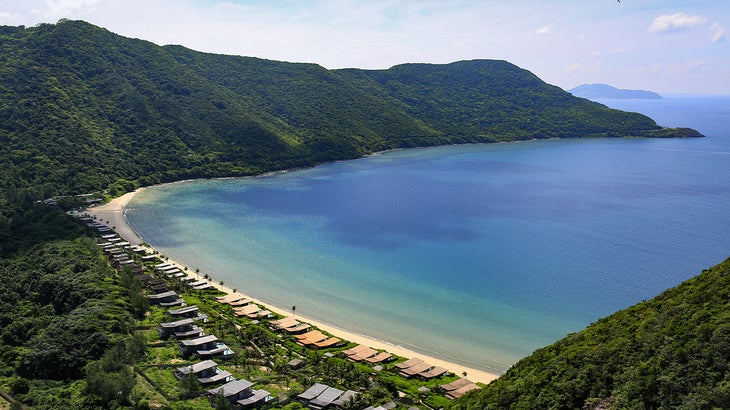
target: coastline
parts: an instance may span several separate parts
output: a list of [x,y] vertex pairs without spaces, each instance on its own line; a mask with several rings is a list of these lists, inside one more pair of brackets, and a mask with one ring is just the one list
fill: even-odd
[[[433,365],[443,367],[455,374],[460,375],[467,374],[466,378],[474,382],[487,384],[501,376],[429,356],[362,335],[357,334],[318,321],[302,315],[296,315],[296,318],[340,338],[354,343],[361,344],[377,349],[381,349],[398,356],[409,358],[417,357]],[[141,188],[113,199],[109,203],[86,209],[84,212],[106,223],[116,231],[125,240],[136,245],[143,243],[144,239],[137,234],[127,220],[125,214],[127,205],[135,195],[145,188]],[[240,292],[234,293],[251,300],[255,303],[266,306],[271,311],[284,316],[292,316],[291,312]],[[234,294],[233,289],[219,284],[211,280],[211,284],[221,291],[230,294]],[[189,271],[184,272],[199,279],[204,275]],[[166,261],[172,263],[183,269],[183,265],[171,260]]]

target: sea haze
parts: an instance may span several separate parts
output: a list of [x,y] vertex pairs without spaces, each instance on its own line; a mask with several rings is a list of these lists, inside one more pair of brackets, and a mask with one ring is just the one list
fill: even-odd
[[637,139],[561,140],[412,149],[256,178],[193,181],[160,186],[142,191],[128,206],[127,218],[142,237],[165,254],[240,291],[286,309],[296,306],[297,313],[343,328],[438,357],[493,372],[502,372],[522,357],[613,312],[650,298],[730,256],[730,133],[724,124],[730,116],[730,98],[673,96],[662,100],[611,100],[603,103],[626,110],[646,112],[663,125],[694,127],[708,136],[700,139]]

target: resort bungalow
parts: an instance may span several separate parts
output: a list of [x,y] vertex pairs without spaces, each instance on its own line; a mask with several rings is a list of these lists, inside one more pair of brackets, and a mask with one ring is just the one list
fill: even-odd
[[474,390],[479,388],[476,384],[464,378],[461,378],[457,380],[450,383],[439,386],[439,389],[443,391],[445,396],[450,399],[455,399],[460,397],[469,391]]
[[207,390],[207,394],[211,401],[218,395],[221,394],[235,406],[238,408],[243,409],[255,407],[265,403],[271,400],[270,392],[263,390],[253,390],[253,383],[247,380],[233,380],[218,388]]
[[404,377],[409,378],[414,376],[418,376],[425,379],[429,379],[441,376],[449,372],[444,368],[431,365],[418,358],[413,358],[397,364],[394,367],[399,370],[399,374]]
[[159,256],[158,254],[152,254],[148,255],[142,256],[142,261],[145,262],[149,262],[157,260]]
[[211,360],[205,360],[191,365],[178,368],[174,370],[174,374],[177,379],[181,379],[187,375],[193,374],[202,385],[208,385],[221,382],[228,382],[236,379],[227,371],[218,369],[216,361]]
[[271,326],[274,330],[283,330],[289,334],[300,334],[305,332],[310,329],[310,325],[306,323],[300,322],[292,317],[285,317],[285,318],[269,322]]
[[178,345],[180,352],[183,357],[188,357],[193,354],[203,358],[208,358],[212,357],[226,359],[233,357],[234,353],[228,346],[218,340],[218,338],[214,335],[208,335],[193,339],[181,341]]
[[335,347],[342,342],[341,339],[334,337],[330,337],[322,333],[318,330],[314,330],[303,334],[295,336],[298,344],[305,346],[313,346],[319,348]]
[[[166,282],[163,281],[162,283],[148,284],[147,287],[149,289],[153,292],[155,293],[166,292],[170,290]],[[182,299],[177,299],[171,304],[166,304],[163,306],[171,306],[182,305],[183,301]]]
[[147,248],[143,246],[133,246],[131,249],[131,251],[137,254],[143,255],[146,254]]
[[199,337],[203,335],[203,329],[195,325],[193,318],[186,318],[181,320],[170,322],[160,323],[157,329],[161,339],[166,339],[170,337],[174,337],[180,339],[184,338]]
[[206,282],[206,283],[195,286],[193,286],[193,290],[212,290],[216,288],[211,284]]
[[255,304],[250,304],[245,306],[239,307],[233,309],[233,313],[237,316],[245,316],[251,319],[267,318],[271,316],[271,312],[262,308]]
[[174,291],[168,291],[160,293],[148,295],[148,300],[150,304],[157,304],[163,306],[168,303],[172,303],[177,301],[179,295]]
[[358,345],[354,347],[343,351],[344,354],[347,355],[348,359],[352,361],[366,361],[370,363],[374,364],[387,361],[391,359],[392,355],[386,352],[379,352],[376,350],[366,346],[362,345]]
[[324,409],[331,405],[339,407],[343,407],[351,397],[355,396],[357,393],[351,390],[344,391],[321,383],[316,383],[305,391],[296,397],[311,409],[318,410]]
[[168,314],[174,318],[180,319],[185,318],[191,318],[195,320],[200,320],[207,321],[207,316],[199,313],[199,308],[194,305],[168,310]]
[[227,304],[233,307],[240,307],[248,305],[252,303],[251,301],[246,299],[242,296],[234,294],[227,295],[216,297],[216,301],[223,304]]

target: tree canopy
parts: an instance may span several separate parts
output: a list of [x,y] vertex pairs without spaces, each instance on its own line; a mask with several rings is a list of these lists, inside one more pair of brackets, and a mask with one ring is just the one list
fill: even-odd
[[535,352],[517,363],[504,375],[483,389],[466,395],[452,405],[452,409],[640,409],[697,409],[730,408],[730,258],[722,263],[648,301],[643,302],[602,319],[583,330]]

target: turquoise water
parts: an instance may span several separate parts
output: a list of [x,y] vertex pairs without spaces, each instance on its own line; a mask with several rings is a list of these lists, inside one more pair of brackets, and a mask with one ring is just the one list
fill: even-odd
[[730,132],[725,125],[730,117],[730,98],[682,97],[653,101],[604,101],[623,109],[648,113],[662,125],[695,127],[709,136],[702,139],[664,140],[632,139],[600,140],[560,140],[412,149],[256,178],[194,181],[161,186],[143,191],[128,205],[127,218],[141,236],[163,253],[234,288],[285,309],[295,305],[298,313],[345,329],[486,371],[503,372],[520,358],[612,312],[652,297],[730,256]]

